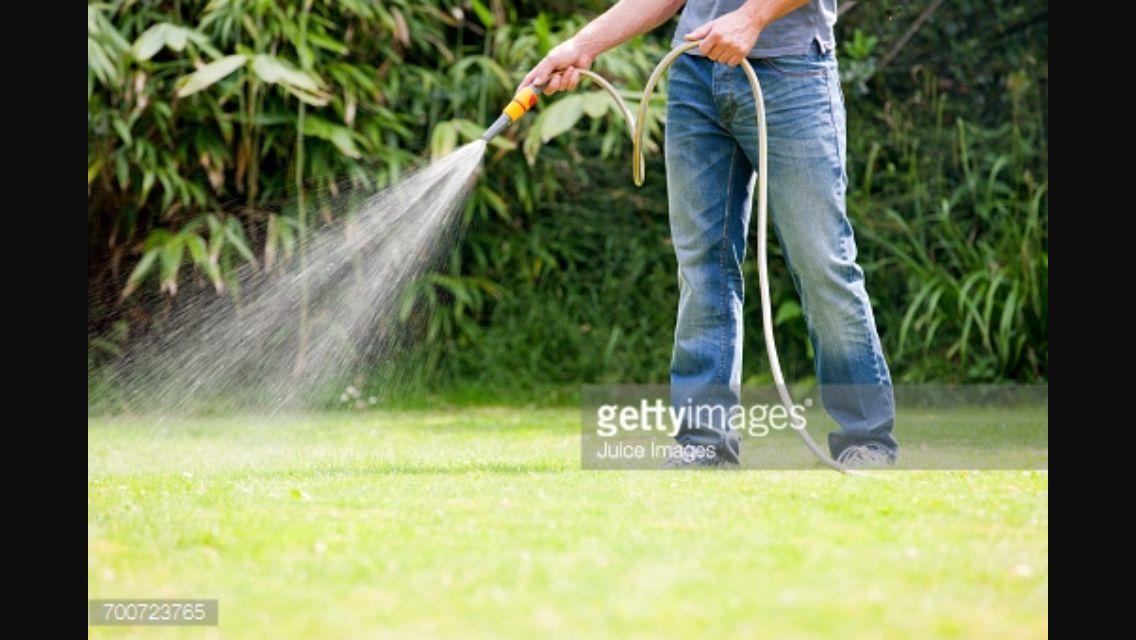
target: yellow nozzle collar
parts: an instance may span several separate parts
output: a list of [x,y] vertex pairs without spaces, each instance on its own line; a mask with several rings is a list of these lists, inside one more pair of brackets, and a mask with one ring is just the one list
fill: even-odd
[[509,104],[504,108],[503,112],[514,122],[523,116],[537,101],[537,92],[530,86],[522,89],[517,93]]

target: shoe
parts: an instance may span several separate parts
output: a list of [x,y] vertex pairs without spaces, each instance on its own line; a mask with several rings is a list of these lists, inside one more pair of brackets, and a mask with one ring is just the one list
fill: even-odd
[[660,469],[682,469],[703,467],[708,468],[720,468],[737,467],[737,462],[729,460],[719,454],[712,457],[698,456],[693,453],[690,447],[677,447],[663,464]]
[[891,466],[895,461],[895,456],[877,445],[869,444],[853,445],[841,452],[836,461],[843,466],[850,468],[863,468]]

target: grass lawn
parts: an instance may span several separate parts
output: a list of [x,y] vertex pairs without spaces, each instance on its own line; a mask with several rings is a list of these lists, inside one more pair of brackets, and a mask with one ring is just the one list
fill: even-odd
[[203,419],[155,424],[141,419],[88,419],[88,594],[89,598],[219,597],[221,625],[211,629],[88,628],[95,637],[499,637],[503,636],[634,637],[687,635],[702,637],[1042,637],[1048,635],[1048,471],[891,471],[884,480],[842,476],[830,471],[580,471],[579,410],[453,409],[327,415],[274,419]]

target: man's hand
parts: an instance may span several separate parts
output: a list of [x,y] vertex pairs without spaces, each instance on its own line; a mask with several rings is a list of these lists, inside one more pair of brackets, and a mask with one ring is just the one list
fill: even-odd
[[520,86],[536,85],[542,87],[541,94],[550,95],[557,92],[575,89],[580,81],[579,69],[588,69],[595,57],[586,51],[575,39],[570,39],[551,49],[547,56],[526,75]]
[[689,41],[702,40],[699,49],[705,56],[714,61],[723,63],[732,67],[737,65],[746,58],[756,43],[765,23],[752,8],[755,3],[749,2],[737,10],[721,16],[705,24],[686,35],[685,39]]
[[[685,0],[619,0],[616,4],[584,27],[570,39],[553,48],[543,60],[527,74],[522,82],[521,87],[535,84],[541,87],[544,94],[577,88],[581,76],[579,70],[589,68],[595,58],[609,49],[662,24],[677,12]],[[774,0],[779,2],[792,1],[801,3],[806,0]]]

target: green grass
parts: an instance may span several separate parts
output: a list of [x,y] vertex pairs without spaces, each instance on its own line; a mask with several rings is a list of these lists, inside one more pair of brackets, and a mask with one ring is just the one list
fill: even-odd
[[88,597],[217,597],[222,604],[218,629],[91,629],[97,637],[484,637],[552,635],[572,637],[722,636],[739,637],[1036,637],[1048,635],[1048,471],[897,471],[886,474],[892,481],[847,477],[828,471],[630,472],[580,471],[578,410],[456,409],[330,415],[272,420],[206,419],[155,424],[139,419],[88,419]]

